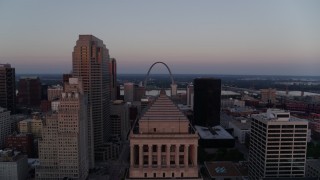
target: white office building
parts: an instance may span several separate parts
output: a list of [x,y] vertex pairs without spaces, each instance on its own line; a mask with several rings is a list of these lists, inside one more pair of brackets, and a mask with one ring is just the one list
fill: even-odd
[[21,155],[17,152],[14,152],[14,151],[10,149],[5,149],[7,150],[0,150],[0,179],[3,180],[24,180],[27,178],[28,172],[28,165],[27,156]]
[[242,118],[237,118],[229,122],[229,128],[232,128],[233,130],[233,135],[241,144],[245,144],[246,140],[246,139],[250,133],[251,124],[251,120],[246,118],[240,117]]
[[305,175],[306,154],[307,148],[307,139],[308,123],[306,120],[290,117],[290,112],[274,109],[268,109],[266,113],[252,115],[250,140],[249,157],[249,178],[252,179],[268,178],[285,177],[289,178],[298,177],[304,177]]

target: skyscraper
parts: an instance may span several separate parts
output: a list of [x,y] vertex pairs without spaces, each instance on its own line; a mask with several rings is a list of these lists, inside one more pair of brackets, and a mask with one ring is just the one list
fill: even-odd
[[193,97],[194,99],[194,87],[192,83],[187,85],[187,91],[186,89],[187,95],[186,93],[187,97],[187,106],[191,107],[192,109],[193,107],[194,101]]
[[65,85],[65,89],[61,96],[60,102],[59,111],[47,116],[43,126],[42,137],[39,141],[39,159],[40,165],[36,169],[36,179],[61,179],[66,178],[84,180],[87,178],[89,170],[89,157],[87,151],[88,151],[87,144],[88,146],[87,137],[87,117],[86,112],[87,106],[86,97],[82,89],[81,81],[76,78],[70,78],[69,83]]
[[117,66],[116,59],[114,58],[110,58],[109,65],[110,81],[111,100],[116,100],[117,98]]
[[308,121],[300,119],[294,117],[290,117],[290,112],[274,109],[268,109],[266,113],[252,115],[250,139],[249,158],[249,175],[250,179],[272,178],[281,177],[299,177],[301,178],[305,176],[306,153],[307,149],[307,141]]
[[39,77],[33,76],[31,77],[21,77],[19,81],[18,94],[18,98],[17,96],[18,102],[18,104],[21,105],[29,107],[39,107],[41,102],[42,89],[41,84]]
[[193,106],[194,112],[194,124],[201,126],[213,126],[220,125],[220,117],[221,95],[221,81],[220,79],[208,78],[198,78],[194,79],[194,108]]
[[6,108],[13,113],[15,112],[16,90],[15,83],[15,68],[12,68],[10,64],[0,64],[0,107]]
[[112,135],[115,136],[120,137],[123,141],[127,139],[128,133],[130,129],[130,124],[128,112],[128,104],[121,100],[114,100],[111,106],[111,116],[110,114],[112,125]]
[[88,150],[90,162],[90,167],[94,167],[94,152],[101,146],[109,139],[111,133],[110,110],[110,93],[109,62],[109,54],[108,50],[102,40],[99,39],[92,35],[79,35],[79,39],[78,39],[74,48],[73,55],[73,72],[72,77],[82,78],[83,86],[84,93],[88,94],[88,106],[87,110],[88,120]]
[[126,82],[128,83],[124,83],[124,101],[127,102],[133,102],[134,100],[134,84],[130,82]]
[[261,96],[261,101],[268,103],[276,103],[276,89],[272,89],[270,88],[268,89],[262,89],[260,90]]
[[0,149],[4,148],[4,145],[5,137],[11,133],[11,129],[10,125],[11,127],[10,120],[10,111],[7,110],[7,109],[0,107]]

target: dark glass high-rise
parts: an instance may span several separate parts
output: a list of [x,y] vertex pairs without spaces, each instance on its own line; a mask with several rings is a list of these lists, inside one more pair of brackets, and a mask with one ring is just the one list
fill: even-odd
[[220,117],[221,95],[221,81],[220,79],[210,78],[197,78],[195,79],[194,80],[194,120],[193,124],[201,126],[210,127],[218,125],[220,125]]

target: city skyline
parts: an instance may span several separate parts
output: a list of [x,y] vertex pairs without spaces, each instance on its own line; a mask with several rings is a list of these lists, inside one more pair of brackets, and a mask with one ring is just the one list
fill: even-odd
[[[320,2],[316,1],[277,1],[259,2],[253,1],[231,2],[204,1],[200,2],[186,1],[163,1],[152,2],[139,0],[141,1],[127,2],[110,1],[102,3],[90,3],[72,1],[62,3],[33,1],[29,2],[20,2],[16,1],[0,2],[0,20],[2,27],[0,34],[0,63],[8,63],[15,67],[17,74],[30,73],[69,73],[72,68],[71,60],[73,56],[70,52],[79,34],[91,34],[101,38],[109,49],[112,57],[116,58],[120,74],[137,73],[144,73],[154,61],[163,61],[171,67],[174,74],[199,74],[268,75],[302,75],[319,76],[320,58],[319,48],[320,44],[320,22],[318,22]],[[154,68],[153,73],[168,73],[162,66]]]

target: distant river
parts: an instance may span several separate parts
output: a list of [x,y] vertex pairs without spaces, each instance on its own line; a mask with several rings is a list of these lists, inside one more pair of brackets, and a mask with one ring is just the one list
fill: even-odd
[[[146,90],[146,95],[149,96],[155,96],[159,95],[160,91],[161,90],[148,90],[147,92]],[[170,96],[171,96],[171,90],[169,89],[167,89],[165,90],[167,95]],[[178,88],[177,93],[186,93],[186,90],[179,90]],[[120,90],[120,95],[124,95],[124,90]]]

